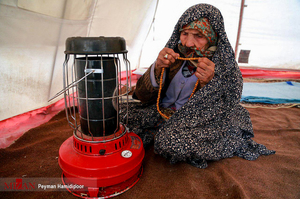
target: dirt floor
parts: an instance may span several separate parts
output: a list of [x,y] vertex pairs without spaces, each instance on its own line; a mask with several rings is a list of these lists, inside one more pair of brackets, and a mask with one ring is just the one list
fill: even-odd
[[[254,140],[259,143],[263,144],[268,148],[276,151],[276,155],[262,156],[254,161],[249,161],[236,157],[225,159],[215,162],[209,162],[207,169],[199,169],[183,162],[171,165],[167,160],[153,153],[153,147],[146,150],[143,166],[143,174],[137,184],[126,192],[116,197],[120,199],[130,198],[132,199],[139,198],[201,198],[273,198],[292,199],[300,198],[300,108],[283,108],[277,109],[255,108],[246,108],[250,113],[253,124],[255,136]],[[64,110],[49,121],[49,122],[27,132],[11,146],[5,149],[0,149],[0,157],[1,161],[0,170],[0,176],[2,180],[8,178],[59,178],[62,172],[58,164],[58,154],[59,148],[64,141],[72,135],[72,129],[68,126]],[[36,198],[62,198],[67,199],[78,198],[66,191],[35,191],[31,192],[17,191],[4,191],[0,193],[0,198],[11,198],[15,199]]]

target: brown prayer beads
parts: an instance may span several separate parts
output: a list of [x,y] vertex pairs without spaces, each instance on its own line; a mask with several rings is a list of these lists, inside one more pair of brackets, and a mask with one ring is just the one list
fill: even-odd
[[187,58],[179,57],[176,59],[183,60],[198,60],[200,58]]
[[[162,85],[163,80],[163,76],[165,69],[166,68],[162,68],[161,74],[160,77],[159,88],[157,100],[156,106],[158,111],[162,117],[168,120],[171,117],[169,117],[163,113],[161,111],[159,105],[161,95]],[[190,96],[189,99],[193,96],[196,90],[199,83],[199,79],[198,79]],[[195,60],[199,58],[183,58],[179,57],[178,59],[185,60]]]

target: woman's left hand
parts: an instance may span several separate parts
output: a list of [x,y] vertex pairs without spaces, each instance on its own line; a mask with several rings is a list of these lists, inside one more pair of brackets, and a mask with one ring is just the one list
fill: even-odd
[[197,68],[195,74],[195,75],[200,81],[201,88],[203,87],[212,80],[213,76],[214,78],[215,65],[212,61],[205,57],[201,57],[198,59]]

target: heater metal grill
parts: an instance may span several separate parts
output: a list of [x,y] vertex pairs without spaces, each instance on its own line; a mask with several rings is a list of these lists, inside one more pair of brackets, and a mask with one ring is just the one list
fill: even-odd
[[[88,45],[92,43],[93,39],[89,38],[83,40],[77,37],[68,39],[66,43],[67,48],[66,53],[66,60],[63,66],[63,70],[65,95],[65,99],[66,113],[69,124],[74,130],[76,136],[87,141],[104,141],[108,139],[113,139],[118,138],[109,136],[119,131],[120,115],[121,110],[128,112],[128,95],[131,90],[131,74],[130,63],[127,58],[127,51],[121,48],[125,45],[115,47],[111,46],[113,39],[104,42],[102,37],[94,39],[96,44]],[[79,117],[76,114],[76,107],[78,107]],[[122,43],[122,39],[117,38],[118,43]],[[114,50],[118,53],[107,53]],[[122,69],[121,61],[124,64]],[[126,72],[119,72],[123,69]],[[86,46],[93,46],[88,48]]]

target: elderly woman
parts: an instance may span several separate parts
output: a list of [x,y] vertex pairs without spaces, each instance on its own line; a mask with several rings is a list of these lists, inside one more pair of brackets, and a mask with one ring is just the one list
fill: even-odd
[[137,82],[136,89],[133,96],[142,102],[130,105],[128,126],[142,138],[144,145],[149,145],[154,139],[154,148],[155,152],[165,157],[172,163],[180,161],[185,161],[199,168],[205,168],[209,160],[218,160],[234,156],[242,157],[248,160],[254,160],[261,155],[267,155],[275,153],[264,146],[255,142],[251,139],[254,135],[249,114],[239,103],[242,91],[243,80],[239,69],[235,60],[234,53],[226,35],[222,15],[218,9],[208,4],[199,4],[191,7],[183,13],[175,27],[174,31],[165,48],[161,50],[155,62]]

